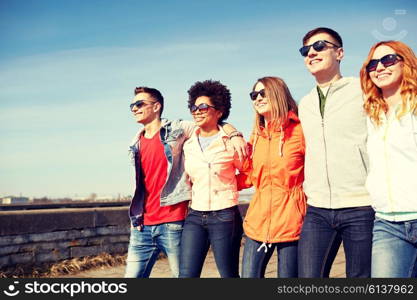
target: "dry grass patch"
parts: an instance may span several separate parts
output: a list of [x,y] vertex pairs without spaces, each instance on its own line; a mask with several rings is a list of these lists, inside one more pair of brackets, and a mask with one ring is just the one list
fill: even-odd
[[19,265],[13,268],[10,268],[0,271],[0,278],[21,278],[58,277],[62,275],[74,274],[83,271],[99,267],[112,267],[125,264],[127,254],[113,254],[103,253],[96,256],[88,256],[80,258],[75,258],[54,263],[46,263],[38,266],[30,265]]

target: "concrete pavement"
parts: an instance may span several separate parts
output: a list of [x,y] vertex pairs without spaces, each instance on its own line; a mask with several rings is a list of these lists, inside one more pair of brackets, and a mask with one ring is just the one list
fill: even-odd
[[[125,265],[122,265],[114,267],[102,267],[85,271],[78,273],[69,275],[61,276],[61,278],[122,278],[124,274]],[[334,262],[330,273],[330,277],[337,278],[345,278],[345,260],[343,248],[341,246]],[[203,278],[219,278],[220,276],[217,270],[212,251],[209,251],[205,261],[201,276]],[[171,275],[168,262],[166,258],[161,258],[156,263],[153,269],[150,278],[169,278]],[[265,274],[266,278],[277,278],[277,256],[275,251],[268,264]],[[243,246],[242,244],[240,258],[242,258]]]

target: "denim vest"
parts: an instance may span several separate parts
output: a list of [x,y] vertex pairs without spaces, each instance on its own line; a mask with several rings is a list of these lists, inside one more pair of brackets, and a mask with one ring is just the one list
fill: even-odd
[[[184,121],[180,120],[170,121],[163,119],[160,131],[161,140],[163,144],[165,156],[168,162],[167,171],[167,179],[161,193],[160,202],[160,206],[167,206],[176,204],[185,201],[191,200],[191,190],[187,181],[187,177],[184,171],[184,162],[183,145],[186,139],[190,136],[193,126],[191,122]],[[140,136],[143,134],[144,128],[138,132],[129,148],[129,155],[135,167],[135,174],[136,188],[130,205],[129,214],[132,226],[136,227],[143,224],[143,214],[146,188],[145,188],[140,156]]]

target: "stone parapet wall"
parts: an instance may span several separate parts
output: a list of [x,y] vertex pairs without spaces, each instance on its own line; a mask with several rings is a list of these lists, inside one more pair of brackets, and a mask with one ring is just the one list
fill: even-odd
[[[130,227],[127,206],[110,207],[71,208],[0,211],[0,269],[12,267],[21,264],[27,264],[38,265],[44,263],[57,262],[61,260],[107,253],[114,254],[118,253],[123,254],[127,252],[130,233]],[[242,216],[246,214],[248,204],[239,205]]]
[[22,211],[0,211],[0,268],[9,267],[20,264],[32,264],[36,265],[48,262],[56,262],[61,260],[92,255],[97,255],[104,252],[109,253],[126,253],[129,241],[130,229],[127,207],[101,207],[99,208],[59,209],[45,209]]

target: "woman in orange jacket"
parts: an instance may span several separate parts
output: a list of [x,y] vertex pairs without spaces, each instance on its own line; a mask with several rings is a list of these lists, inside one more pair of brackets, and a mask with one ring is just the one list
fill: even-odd
[[252,149],[251,159],[246,162],[251,165],[249,172],[238,174],[237,179],[239,189],[255,186],[255,193],[251,201],[243,224],[246,237],[242,265],[242,277],[251,278],[259,278],[264,277],[266,266],[275,248],[277,248],[279,277],[297,277],[297,246],[306,206],[305,196],[303,191],[305,143],[300,122],[297,116],[297,106],[288,88],[282,79],[275,77],[265,77],[258,80],[250,94],[255,112],[255,123],[250,142]]

